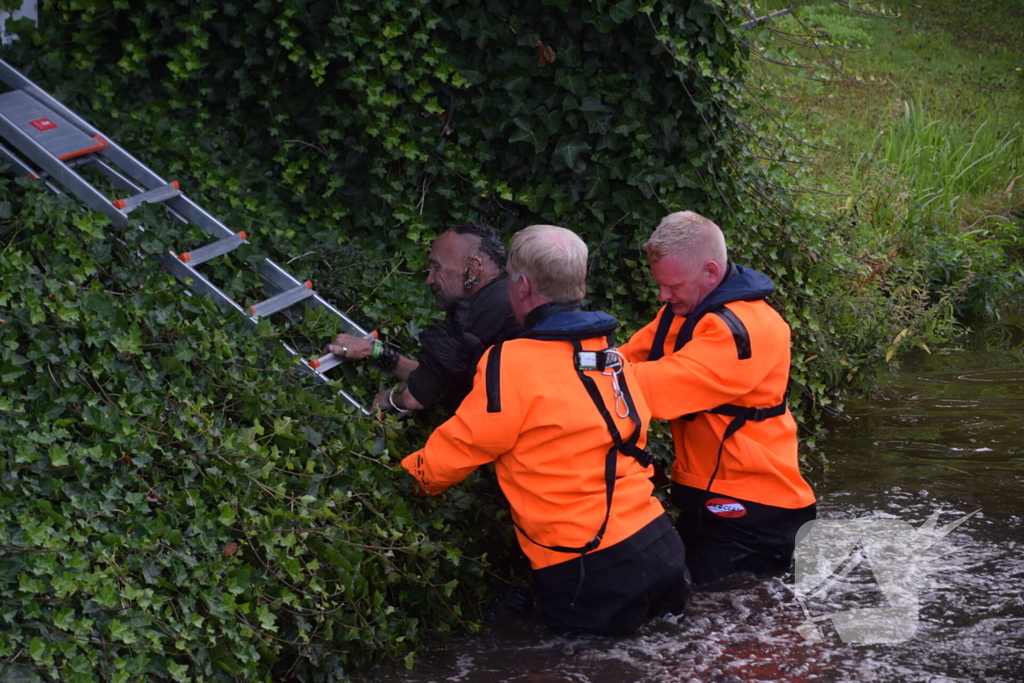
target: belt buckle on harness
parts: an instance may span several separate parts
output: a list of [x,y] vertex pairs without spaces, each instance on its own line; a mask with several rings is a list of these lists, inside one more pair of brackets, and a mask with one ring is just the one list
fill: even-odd
[[767,418],[766,414],[769,409],[761,407],[754,409],[754,414],[751,420],[757,422],[763,421]]
[[615,347],[603,351],[604,358],[603,367],[603,375],[610,375],[621,374],[624,360],[621,354]]

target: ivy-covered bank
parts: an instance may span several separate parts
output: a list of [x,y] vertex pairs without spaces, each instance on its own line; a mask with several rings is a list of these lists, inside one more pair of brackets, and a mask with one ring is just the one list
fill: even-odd
[[[246,261],[267,252],[391,342],[414,353],[416,332],[434,315],[421,278],[429,242],[446,224],[480,218],[511,232],[531,222],[558,223],[578,231],[593,249],[590,302],[619,316],[628,332],[650,319],[657,308],[637,247],[666,212],[690,207],[718,220],[727,231],[735,259],[771,273],[795,333],[795,405],[809,419],[841,387],[901,343],[942,330],[951,298],[971,286],[971,271],[929,285],[918,241],[905,239],[883,259],[872,260],[877,228],[848,216],[840,228],[793,217],[747,112],[743,76],[745,42],[732,1],[415,0],[335,1],[262,0],[251,5],[174,0],[42,1],[39,30],[14,26],[22,38],[2,56],[238,230],[247,230],[253,245],[211,268],[239,299],[252,289]],[[402,656],[426,633],[474,627],[504,572],[511,537],[507,517],[481,480],[429,501],[409,497],[397,469],[397,458],[422,443],[437,414],[406,422],[362,418],[292,373],[293,363],[204,300],[187,297],[147,254],[193,247],[197,236],[171,224],[152,206],[131,214],[148,229],[111,230],[102,218],[7,172],[0,179],[0,680],[334,680],[381,655]],[[312,355],[333,332],[324,319],[311,315],[290,333]],[[349,367],[337,380],[369,397],[387,380],[370,367]]]

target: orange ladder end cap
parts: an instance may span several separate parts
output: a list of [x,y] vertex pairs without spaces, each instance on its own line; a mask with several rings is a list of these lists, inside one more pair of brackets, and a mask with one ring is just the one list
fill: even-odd
[[371,333],[372,337],[376,340],[379,339],[379,334],[377,330],[373,330]]
[[180,189],[180,185],[178,181],[175,180],[171,182],[171,184],[176,190],[179,189]]
[[115,201],[111,203],[114,207],[120,210],[124,208],[126,204],[124,200],[120,199]]
[[312,290],[313,288],[313,284],[310,280],[306,280],[304,284],[305,284],[306,288]]
[[187,252],[179,255],[178,256],[179,260],[187,264],[190,260],[190,254]]
[[308,363],[311,368],[315,369],[319,368],[320,364],[320,363],[319,359],[315,359],[310,361]]
[[237,234],[239,238],[243,241],[247,241],[247,233],[244,231],[239,231]]
[[251,313],[254,315],[256,314],[256,307],[254,306],[250,306],[249,308]]

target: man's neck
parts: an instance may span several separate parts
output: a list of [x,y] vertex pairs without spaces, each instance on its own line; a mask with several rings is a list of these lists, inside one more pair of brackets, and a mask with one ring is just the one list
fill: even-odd
[[467,292],[466,298],[470,298],[485,287],[503,274],[501,271],[484,271],[478,277],[478,282],[471,287]]

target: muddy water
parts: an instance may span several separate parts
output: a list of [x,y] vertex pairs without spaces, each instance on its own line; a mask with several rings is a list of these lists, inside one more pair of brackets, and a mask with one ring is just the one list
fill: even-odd
[[[535,618],[526,617],[491,625],[488,633],[464,638],[439,651],[420,653],[420,662],[412,672],[386,666],[372,673],[369,680],[399,683],[617,683],[640,682],[841,681],[957,683],[1024,681],[1024,342],[1019,332],[979,335],[955,349],[914,358],[874,397],[847,403],[848,418],[829,425],[833,433],[820,445],[828,464],[809,473],[819,497],[819,517],[836,520],[901,520],[918,530],[932,518],[940,528],[977,511],[932,547],[903,557],[907,574],[931,572],[916,593],[918,608],[916,633],[902,643],[846,643],[826,614],[889,605],[869,562],[861,562],[849,574],[807,599],[797,600],[792,576],[781,579],[742,577],[725,590],[696,592],[683,618],[654,620],[633,637],[563,639],[548,634]],[[796,629],[815,616],[819,642],[810,642]]]

